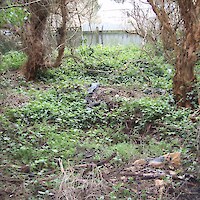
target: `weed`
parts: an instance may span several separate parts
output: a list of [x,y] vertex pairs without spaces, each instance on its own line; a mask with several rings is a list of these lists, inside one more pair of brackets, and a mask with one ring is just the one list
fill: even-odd
[[[123,163],[133,159],[159,156],[170,152],[181,151],[185,160],[184,165],[191,171],[195,173],[196,165],[195,160],[196,130],[197,122],[193,123],[188,119],[192,111],[188,109],[177,109],[173,103],[170,91],[172,83],[171,78],[173,71],[170,65],[165,63],[163,57],[156,57],[151,61],[140,49],[133,47],[105,47],[99,46],[90,48],[82,45],[75,53],[79,59],[77,60],[67,57],[61,68],[48,70],[40,75],[37,83],[26,83],[23,79],[18,80],[19,87],[12,88],[12,92],[26,96],[29,100],[21,106],[15,106],[6,107],[0,118],[2,126],[0,143],[5,163],[13,162],[18,165],[30,165],[32,172],[42,175],[45,170],[57,169],[57,159],[62,158],[64,164],[71,162],[76,163],[99,160],[116,153],[118,155],[110,162],[114,166],[119,166]],[[99,82],[106,92],[108,86],[112,89],[104,94],[108,98],[102,98],[99,106],[88,109],[86,103],[87,89],[92,82]],[[1,70],[7,70],[9,65],[16,69],[24,59],[23,55],[16,52],[4,55]],[[122,197],[130,198],[136,196],[121,185],[117,185],[110,194],[110,199],[118,199]],[[161,89],[166,92],[157,95],[144,93],[144,89]],[[140,198],[146,199],[146,193],[141,190]],[[136,95],[127,95],[133,90]],[[5,89],[11,82],[7,81],[5,85]],[[115,105],[109,107],[109,103]]]
[[0,64],[0,72],[3,72],[7,70],[15,70],[19,68],[23,64],[26,59],[25,55],[23,53],[15,51],[11,51],[2,56]]

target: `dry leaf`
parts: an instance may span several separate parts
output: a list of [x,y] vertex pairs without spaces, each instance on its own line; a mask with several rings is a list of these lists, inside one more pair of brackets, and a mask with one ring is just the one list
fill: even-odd
[[143,165],[147,164],[147,161],[144,159],[141,159],[137,160],[132,164],[136,166]]
[[180,167],[181,163],[181,157],[180,159],[181,153],[179,152],[174,152],[176,153],[171,153],[164,155],[165,159],[169,164],[171,166],[175,168],[176,168]]

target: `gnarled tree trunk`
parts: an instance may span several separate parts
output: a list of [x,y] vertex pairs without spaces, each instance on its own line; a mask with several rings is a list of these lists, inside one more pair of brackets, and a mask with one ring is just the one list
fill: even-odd
[[198,103],[197,94],[197,92],[195,91],[195,87],[196,79],[194,73],[194,64],[184,62],[185,59],[181,60],[181,58],[177,60],[176,69],[175,68],[176,72],[175,75],[173,79],[173,92],[175,99],[176,102],[178,106],[189,108],[193,108],[195,106],[193,105]]
[[200,5],[199,1],[195,3],[191,1],[182,0],[178,0],[179,9],[180,11],[180,15],[183,21],[184,32],[182,38],[182,44],[179,45],[179,49],[177,53],[175,69],[176,71],[175,75],[173,79],[173,91],[176,101],[179,106],[193,108],[195,104],[198,104],[198,95],[197,91],[195,87],[196,79],[194,72],[194,68],[197,61],[197,53],[200,49],[200,17],[199,13],[200,9]]
[[46,28],[47,20],[47,19],[49,15],[49,1],[47,0],[41,0],[43,1],[36,2],[29,5],[30,13],[30,20],[26,22],[23,34],[23,38],[26,49],[26,53],[28,57],[28,59],[24,66],[24,73],[27,80],[34,80],[39,69],[41,69],[45,67],[45,53],[46,53],[45,49],[46,49],[44,41],[44,33]]
[[173,80],[173,93],[178,106],[190,108],[193,108],[195,104],[198,104],[198,95],[195,87],[196,79],[194,72],[194,68],[196,60],[196,58],[195,54],[191,54],[186,50],[182,50],[176,59],[175,72],[175,74]]
[[[199,16],[200,8],[200,1],[177,0],[175,3],[169,0],[158,1],[154,0],[147,0],[151,6],[159,21],[161,25],[164,34],[162,38],[164,46],[170,46],[173,52],[175,60],[175,75],[173,79],[173,92],[175,100],[178,106],[194,108],[194,104],[198,104],[198,94],[195,87],[196,79],[194,72],[194,68],[197,60],[197,53],[200,49],[200,14]],[[172,12],[166,9],[171,8],[177,7],[176,12],[178,13],[172,13],[176,10],[174,8]],[[168,43],[164,44],[164,39],[167,39]]]

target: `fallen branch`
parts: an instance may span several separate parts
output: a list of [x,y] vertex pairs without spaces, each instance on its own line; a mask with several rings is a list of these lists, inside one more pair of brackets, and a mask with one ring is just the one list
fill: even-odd
[[162,173],[161,174],[159,173],[160,174],[156,173],[155,174],[153,173],[145,174],[137,173],[132,172],[134,173],[128,172],[130,173],[125,172],[124,173],[120,173],[121,176],[126,176],[135,177],[139,177],[144,180],[154,179],[159,178],[163,178],[168,174]]
[[101,161],[97,162],[97,166],[100,166],[105,164],[109,162],[115,157],[117,156],[117,153],[113,153],[111,156],[106,159],[105,159]]
[[14,182],[17,182],[22,183],[24,180],[19,179],[15,178],[6,177],[2,176],[1,178],[0,176],[0,181]]
[[0,196],[8,195],[9,194],[13,192],[11,191],[0,189]]
[[60,177],[58,176],[60,175],[54,175],[56,176],[51,176],[46,178],[38,179],[37,181],[40,183],[44,183],[52,181]]
[[95,166],[100,166],[104,165],[109,162],[115,157],[116,157],[117,154],[115,153],[114,152],[111,156],[101,161],[96,161],[98,162],[94,161],[94,163],[89,163],[91,164],[87,165],[88,167],[83,173],[83,175],[87,174],[88,172],[92,170]]
[[86,168],[94,167],[98,166],[94,163],[91,163],[87,164],[82,164],[74,166],[75,169]]

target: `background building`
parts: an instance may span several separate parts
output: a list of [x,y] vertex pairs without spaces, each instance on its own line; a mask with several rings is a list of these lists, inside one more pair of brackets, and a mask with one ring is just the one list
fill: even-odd
[[125,45],[134,43],[140,45],[142,41],[142,39],[137,35],[126,33],[128,32],[126,31],[131,29],[130,20],[129,15],[128,17],[127,12],[131,9],[132,5],[129,3],[117,3],[111,0],[99,0],[100,8],[96,15],[96,16],[89,20],[84,22],[82,25],[83,37],[89,45],[90,44],[95,44],[112,45],[121,44]]

